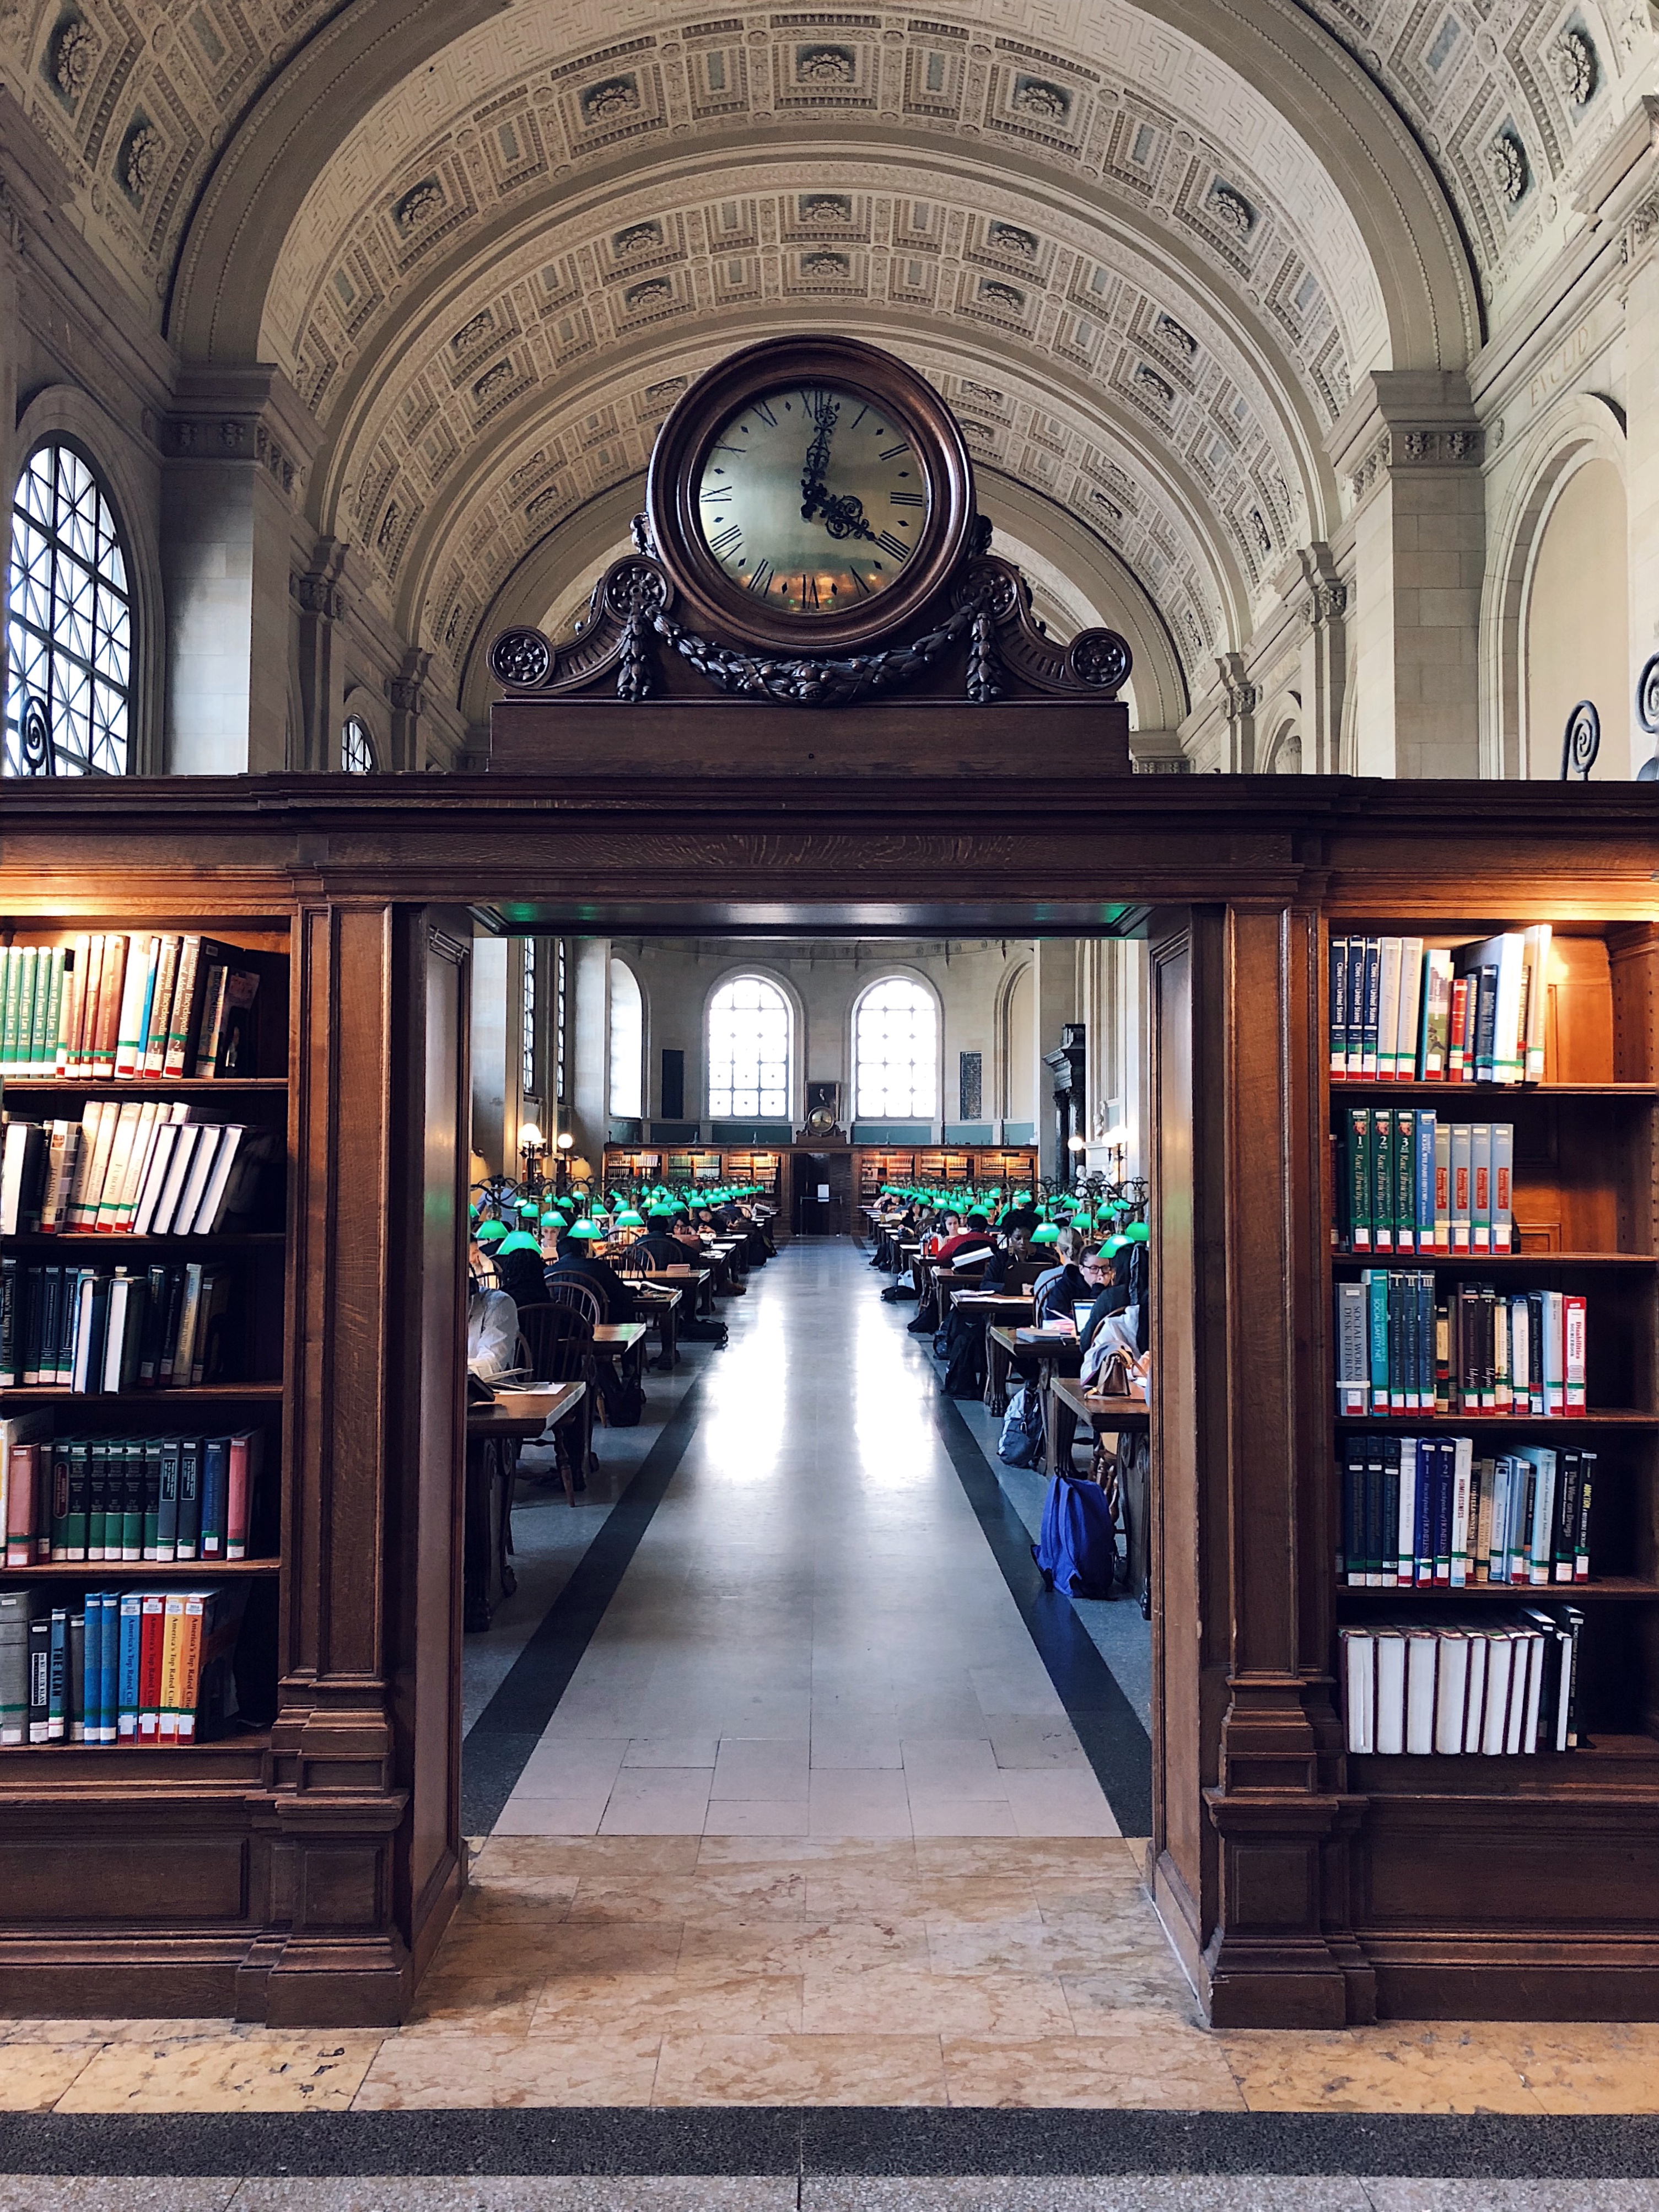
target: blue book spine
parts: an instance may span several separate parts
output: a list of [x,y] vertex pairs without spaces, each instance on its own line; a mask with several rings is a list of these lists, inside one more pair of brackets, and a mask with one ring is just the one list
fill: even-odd
[[121,1638],[121,1601],[119,1592],[107,1591],[103,1595],[102,1741],[112,1746],[117,1742],[118,1733],[120,1649]]
[[103,1593],[88,1590],[84,1600],[83,1685],[84,1742],[95,1746],[102,1741]]
[[1348,940],[1345,938],[1332,939],[1328,951],[1329,1024],[1329,1073],[1340,1076],[1346,1073],[1348,1040],[1347,988],[1348,985]]
[[1364,981],[1363,1048],[1364,1072],[1370,1075],[1378,1073],[1381,975],[1381,939],[1375,937],[1363,939],[1364,952]]
[[229,1440],[228,1437],[206,1438],[203,1443],[202,1496],[199,1556],[204,1559],[225,1558],[228,1509]]
[[1442,1439],[1438,1443],[1437,1479],[1435,1486],[1434,1564],[1433,1578],[1436,1584],[1449,1584],[1455,1467],[1455,1447],[1449,1441]]
[[1415,1581],[1420,1585],[1433,1583],[1433,1541],[1438,1449],[1431,1439],[1417,1440],[1417,1478],[1415,1497]]
[[137,1739],[143,1601],[141,1593],[128,1591],[120,1598],[118,1729],[118,1741],[125,1743],[136,1743]]
[[1418,1251],[1432,1251],[1435,1242],[1435,1158],[1437,1118],[1435,1109],[1419,1109],[1416,1114],[1414,1194]]

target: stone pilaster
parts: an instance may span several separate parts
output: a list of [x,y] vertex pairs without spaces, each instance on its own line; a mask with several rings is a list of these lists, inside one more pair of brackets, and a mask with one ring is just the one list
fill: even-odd
[[305,571],[290,574],[289,587],[295,610],[296,667],[304,726],[296,732],[289,766],[295,771],[321,771],[337,765],[337,740],[334,736],[340,721],[340,688],[335,631],[345,611],[345,591],[339,576],[345,550],[337,539],[319,538]]
[[1354,757],[1342,765],[1361,775],[1390,777],[1474,777],[1479,774],[1478,642],[1485,538],[1481,432],[1462,374],[1411,370],[1370,374],[1328,441],[1353,521],[1353,591],[1343,612],[1353,647]]
[[1348,592],[1337,573],[1329,546],[1320,540],[1298,550],[1296,576],[1283,597],[1298,622],[1304,773],[1340,773],[1340,737],[1346,684]]
[[1254,773],[1258,766],[1255,717],[1261,702],[1259,688],[1250,678],[1243,655],[1231,651],[1217,659],[1217,666],[1225,699],[1226,738],[1225,759],[1219,764],[1229,773]]
[[162,538],[169,612],[168,767],[178,774],[280,770],[289,764],[290,570],[294,521],[318,438],[317,426],[280,371],[265,364],[229,369],[188,368],[182,373],[167,430]]
[[394,770],[415,772],[424,766],[420,723],[425,703],[424,685],[431,664],[431,653],[412,647],[406,653],[397,676],[387,680],[386,690],[391,709],[391,757],[386,766]]

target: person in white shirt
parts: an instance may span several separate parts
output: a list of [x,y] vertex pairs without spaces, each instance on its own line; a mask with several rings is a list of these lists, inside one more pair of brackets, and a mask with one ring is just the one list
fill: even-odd
[[469,1295],[467,1358],[469,1372],[488,1382],[511,1369],[516,1363],[519,1328],[518,1309],[513,1298],[503,1291],[478,1287],[475,1278]]

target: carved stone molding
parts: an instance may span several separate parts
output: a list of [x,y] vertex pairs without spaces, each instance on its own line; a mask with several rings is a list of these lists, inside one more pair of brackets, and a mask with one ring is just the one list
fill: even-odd
[[1402,469],[1479,466],[1484,453],[1484,435],[1479,424],[1393,424],[1375,441],[1348,477],[1352,496],[1356,504],[1371,492],[1381,479]]
[[280,371],[261,368],[224,371],[186,371],[165,429],[164,449],[179,461],[246,462],[263,471],[290,503],[298,505],[319,434],[316,424]]

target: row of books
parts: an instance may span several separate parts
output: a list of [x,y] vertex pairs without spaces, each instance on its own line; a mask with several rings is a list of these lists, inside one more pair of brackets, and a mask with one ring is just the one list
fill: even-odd
[[38,1122],[7,1116],[0,1158],[0,1234],[98,1232],[140,1235],[210,1235],[250,1219],[259,1208],[266,1172],[282,1158],[283,1139],[276,1130],[195,1118],[189,1101],[112,1099],[88,1101],[82,1117]]
[[1467,1586],[1472,1583],[1546,1585],[1589,1580],[1591,1499],[1596,1452],[1531,1446],[1492,1457],[1477,1457],[1471,1437],[1349,1436],[1343,1443],[1342,1542],[1337,1572],[1349,1588]]
[[101,1272],[88,1266],[27,1264],[10,1255],[0,1258],[0,1387],[58,1388],[82,1395],[191,1387],[221,1379],[229,1364],[226,1342],[234,1324],[232,1270],[197,1261],[152,1267],[144,1272]]
[[1490,1282],[1460,1281],[1437,1303],[1436,1277],[1430,1270],[1364,1268],[1358,1279],[1335,1285],[1336,1403],[1340,1417],[1383,1413],[1495,1414],[1532,1419],[1577,1414],[1587,1410],[1588,1301],[1581,1295],[1550,1290],[1507,1291]]
[[250,1522],[264,1460],[265,1432],[261,1427],[222,1435],[53,1437],[47,1432],[52,1415],[36,1413],[0,1422],[0,1520],[8,1571],[46,1564],[166,1564],[240,1559],[247,1557]]
[[36,1586],[0,1590],[0,1747],[32,1747],[58,1743],[134,1747],[177,1747],[224,1734],[239,1712],[233,1656],[248,1595],[246,1584],[185,1590],[88,1590],[81,1598],[64,1600]]
[[1547,923],[1453,948],[1426,945],[1422,937],[1351,936],[1332,939],[1329,949],[1329,1071],[1335,1078],[1516,1085],[1543,1079],[1546,976],[1553,932]]
[[1343,1629],[1340,1638],[1346,1745],[1349,1753],[1370,1755],[1513,1755],[1579,1747],[1577,1701],[1582,1611],[1567,1604],[1558,1607],[1528,1607],[1480,1621],[1369,1625]]
[[11,945],[0,950],[0,1076],[97,1079],[114,1078],[252,1075],[257,1073],[252,1012],[259,986],[261,957],[200,935],[78,934],[68,946]]
[[1338,1133],[1337,1218],[1334,1237],[1338,1248],[1357,1252],[1507,1253],[1516,1249],[1512,1203],[1515,1132],[1513,1123],[1447,1123],[1433,1109],[1346,1108]]

